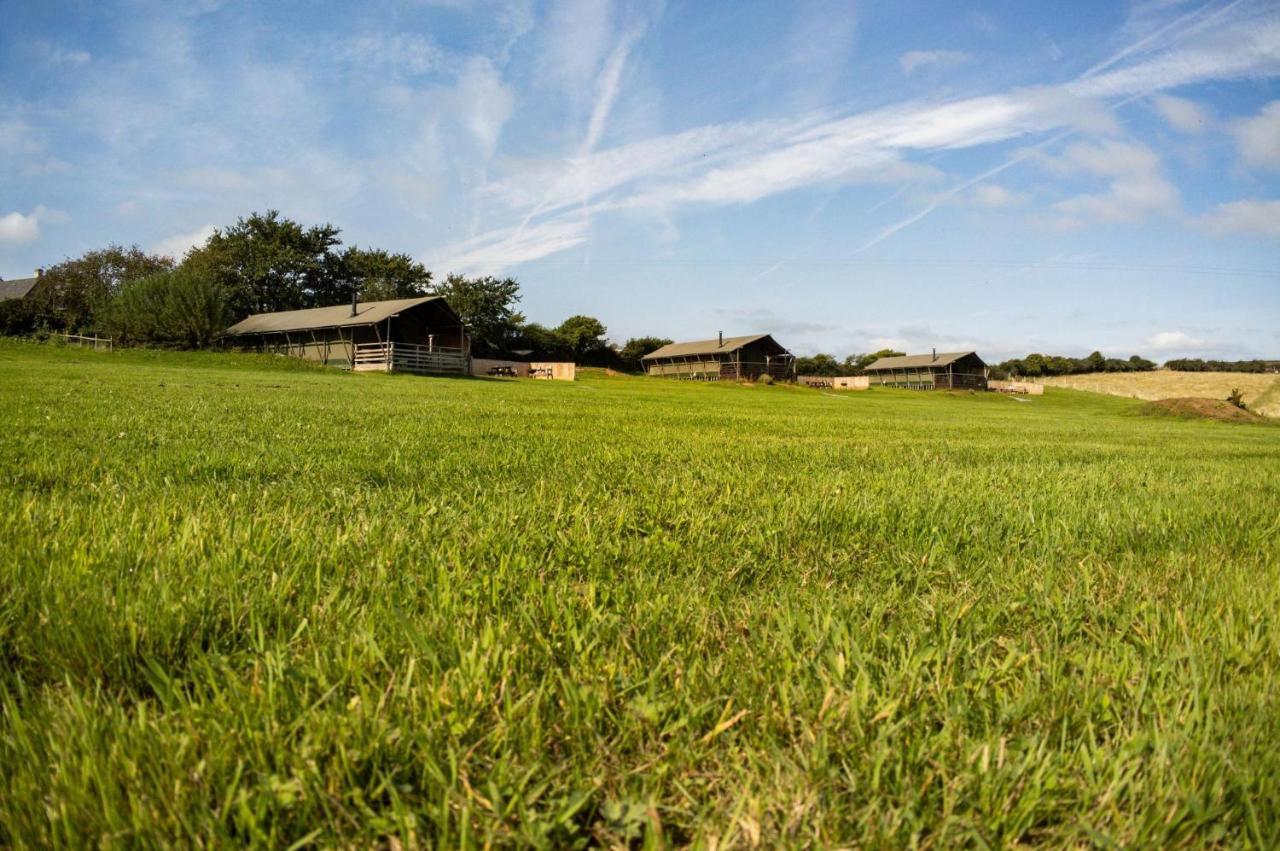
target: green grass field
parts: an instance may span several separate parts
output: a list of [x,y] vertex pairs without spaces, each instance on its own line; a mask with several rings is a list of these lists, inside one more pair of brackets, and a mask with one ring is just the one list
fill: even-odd
[[94,353],[0,343],[0,846],[677,846],[1278,846],[1280,824],[1280,428],[1136,416],[1140,402],[1056,389],[1034,399],[885,390],[839,395],[789,387],[741,387],[599,377],[568,383],[349,375],[279,360],[214,354]]

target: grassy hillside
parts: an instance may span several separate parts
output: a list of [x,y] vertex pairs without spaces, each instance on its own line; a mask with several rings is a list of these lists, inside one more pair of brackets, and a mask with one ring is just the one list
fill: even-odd
[[1223,372],[1178,372],[1167,369],[1144,373],[1098,373],[1037,379],[1049,386],[1076,389],[1146,400],[1155,400],[1182,397],[1200,397],[1223,399],[1234,389],[1240,389],[1246,402],[1251,409],[1266,416],[1280,417],[1280,376],[1272,374],[1258,374]]
[[705,386],[622,378],[553,383],[353,375],[237,356],[85,353],[0,343],[0,845],[466,845],[699,844],[707,846],[1005,844],[1276,847],[1280,834],[1280,428],[1135,416],[1131,400],[1052,390],[1038,399],[882,390],[842,396],[788,387]]

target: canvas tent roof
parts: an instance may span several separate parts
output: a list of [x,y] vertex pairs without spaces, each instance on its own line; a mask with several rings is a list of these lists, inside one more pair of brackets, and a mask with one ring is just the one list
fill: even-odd
[[909,355],[881,358],[864,369],[868,371],[887,369],[904,369],[928,367],[945,367],[967,356],[972,355],[976,356],[976,352],[968,351],[964,352],[938,353],[936,357],[932,354]]
[[342,327],[359,327],[377,324],[406,310],[437,300],[448,310],[448,304],[439,296],[422,297],[358,303],[356,315],[351,315],[351,306],[347,304],[290,311],[254,314],[240,321],[226,330],[225,335],[234,336],[290,332]]
[[0,301],[20,299],[25,298],[41,278],[35,277],[20,279],[0,280]]
[[723,345],[719,338],[710,340],[696,341],[669,344],[644,356],[641,360],[648,360],[672,357],[687,357],[732,352],[749,344],[769,337],[768,333],[753,335],[723,338]]

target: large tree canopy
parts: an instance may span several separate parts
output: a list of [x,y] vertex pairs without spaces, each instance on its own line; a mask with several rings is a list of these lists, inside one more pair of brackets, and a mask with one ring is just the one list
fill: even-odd
[[215,231],[204,246],[192,249],[183,261],[183,268],[194,274],[212,280],[225,290],[229,307],[236,317],[259,312],[290,310],[341,303],[350,293],[349,285],[339,277],[332,249],[340,244],[338,228],[328,224],[305,227],[271,210],[264,214],[255,213],[239,220],[235,225]]
[[92,250],[74,259],[69,258],[47,270],[39,284],[28,299],[28,312],[32,323],[70,331],[103,330],[99,327],[102,315],[110,301],[126,284],[173,268],[174,263],[170,258],[146,253],[136,245],[126,248],[116,244],[103,249]]
[[435,287],[435,293],[445,298],[451,307],[463,320],[467,327],[477,354],[490,354],[506,350],[513,341],[525,317],[514,309],[520,299],[518,283],[512,278],[500,279],[489,277],[468,278],[454,273]]
[[583,315],[570,316],[555,329],[555,333],[567,351],[577,358],[604,348],[608,345],[604,339],[607,329],[597,318]]
[[352,246],[333,256],[330,266],[331,273],[348,293],[343,297],[348,298],[350,289],[355,288],[361,301],[373,301],[421,296],[430,293],[432,276],[425,266],[403,253],[390,253],[381,249],[362,249]]
[[619,351],[619,356],[628,369],[639,370],[642,364],[642,358],[646,355],[674,342],[667,338],[648,336],[628,339]]

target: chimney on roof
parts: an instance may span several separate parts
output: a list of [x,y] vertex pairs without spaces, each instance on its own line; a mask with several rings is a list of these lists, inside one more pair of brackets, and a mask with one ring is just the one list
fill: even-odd
[[936,348],[932,348],[932,360],[935,361],[937,360],[937,353]]
[[724,343],[723,331],[718,332],[719,343],[719,347],[723,347]]
[[355,317],[358,313],[357,307],[358,293],[358,289],[354,287],[353,288],[350,316]]

